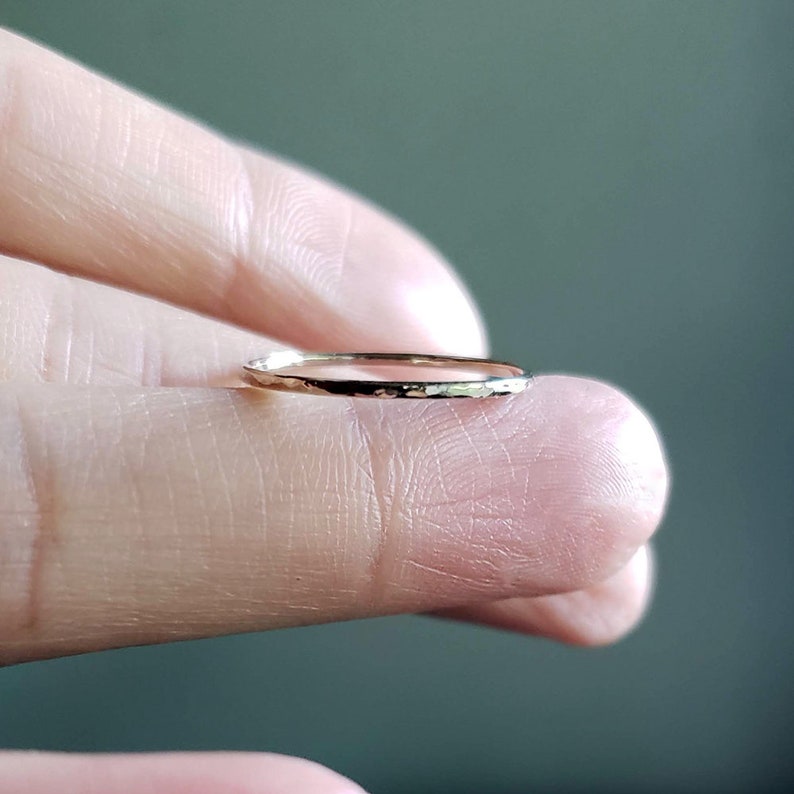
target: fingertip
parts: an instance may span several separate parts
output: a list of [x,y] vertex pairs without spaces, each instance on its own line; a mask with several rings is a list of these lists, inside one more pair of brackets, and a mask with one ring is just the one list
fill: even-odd
[[334,309],[341,317],[355,320],[353,344],[362,339],[383,352],[421,352],[479,357],[486,355],[488,348],[487,334],[482,317],[466,284],[436,247],[402,221],[379,208],[362,201],[353,211],[356,219],[347,237],[339,288],[333,292]]
[[[547,444],[554,453],[550,475],[557,475],[560,484],[555,498],[550,499],[549,509],[559,517],[559,524],[574,541],[565,545],[565,533],[561,533],[556,549],[559,555],[560,590],[578,589],[600,582],[627,564],[648,541],[658,528],[665,509],[669,487],[666,457],[660,437],[653,422],[641,407],[624,392],[605,382],[566,376],[547,376],[540,379],[546,411],[556,427],[549,431],[553,439]],[[565,580],[566,569],[571,578]]]
[[638,509],[646,513],[647,540],[659,524],[665,510],[669,489],[669,471],[665,452],[660,435],[652,419],[632,398],[615,389],[616,400],[625,404],[623,421],[618,425],[615,435],[614,447],[625,471],[626,491]]
[[652,594],[652,555],[649,547],[641,547],[627,565],[605,581],[583,590],[529,598],[512,598],[438,611],[438,616],[484,624],[492,627],[585,647],[597,647],[611,644],[621,639],[638,626],[647,610]]
[[406,319],[426,336],[425,349],[430,353],[478,357],[487,357],[489,349],[488,335],[484,320],[467,285],[440,253],[426,241],[420,240],[429,264],[423,272],[414,272],[406,281],[402,305]]
[[[402,577],[388,591],[389,598],[417,592],[432,594],[438,608],[493,598],[528,597],[587,590],[622,569],[657,528],[666,500],[667,482],[664,456],[653,424],[629,397],[605,383],[568,376],[538,376],[526,392],[493,402],[463,401],[450,406],[404,407],[404,418],[390,429],[390,447],[377,443],[378,456],[386,460],[380,481],[398,492],[386,494],[386,502],[401,504],[401,514],[412,518],[410,539],[397,548],[409,551],[411,566],[389,564]],[[378,406],[362,406],[359,413],[378,435],[386,428]]]

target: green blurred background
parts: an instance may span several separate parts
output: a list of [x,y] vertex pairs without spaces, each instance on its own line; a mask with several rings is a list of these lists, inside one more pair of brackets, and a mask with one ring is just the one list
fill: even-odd
[[364,193],[419,228],[457,265],[479,300],[491,330],[494,352],[540,369],[586,373],[621,384],[653,413],[665,437],[674,473],[673,499],[658,544],[659,584],[654,608],[640,631],[614,648],[586,652],[473,627],[405,617],[106,653],[16,667],[0,672],[0,745],[89,750],[192,748],[267,749],[307,756],[349,775],[374,792],[712,792],[784,790],[793,782],[794,436],[794,2],[213,2],[193,0],[0,0],[0,20],[225,131],[298,160]]

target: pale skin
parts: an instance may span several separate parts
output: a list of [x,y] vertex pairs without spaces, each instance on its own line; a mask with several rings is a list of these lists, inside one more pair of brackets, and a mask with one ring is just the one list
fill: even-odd
[[[275,349],[415,351],[475,356],[488,354],[483,322],[450,265],[423,238],[377,207],[294,164],[244,148],[12,33],[0,32],[0,555],[0,662],[9,663],[107,648],[395,613],[429,612],[581,645],[609,644],[628,632],[642,616],[651,590],[650,538],[660,522],[669,486],[665,460],[654,425],[631,399],[610,385],[572,376],[539,376],[523,394],[486,400],[386,401],[277,394],[240,388],[239,364]],[[255,794],[361,791],[355,784],[308,761],[264,754],[175,754],[102,757],[0,752],[0,790],[22,794],[228,792]]]

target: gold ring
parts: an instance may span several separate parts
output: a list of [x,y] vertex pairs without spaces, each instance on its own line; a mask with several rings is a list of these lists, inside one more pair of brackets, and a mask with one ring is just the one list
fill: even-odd
[[[519,393],[528,388],[532,375],[519,367],[507,362],[478,358],[409,353],[311,353],[285,349],[251,361],[243,366],[244,379],[249,385],[279,391],[319,395],[385,398],[480,398]],[[335,379],[300,375],[283,371],[303,367],[315,369],[319,367],[356,364],[436,367],[459,370],[469,369],[490,371],[496,374],[473,380],[431,381]]]

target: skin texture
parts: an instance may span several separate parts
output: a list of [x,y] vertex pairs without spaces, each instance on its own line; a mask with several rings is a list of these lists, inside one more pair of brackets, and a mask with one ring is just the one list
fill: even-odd
[[[278,394],[238,388],[240,363],[285,345],[324,350],[422,351],[478,356],[487,352],[483,324],[458,277],[427,242],[379,209],[297,166],[241,148],[9,32],[0,32],[0,320],[0,661],[7,663],[109,647],[401,612],[428,612],[584,645],[610,643],[628,631],[643,614],[651,587],[649,539],[661,520],[669,484],[664,455],[652,422],[630,398],[605,383],[568,376],[542,375],[522,394],[482,401],[371,401]],[[200,791],[217,775],[226,792],[356,791],[355,786],[308,762],[274,756],[67,757],[0,753],[0,790],[44,793],[57,778],[61,791]]]

